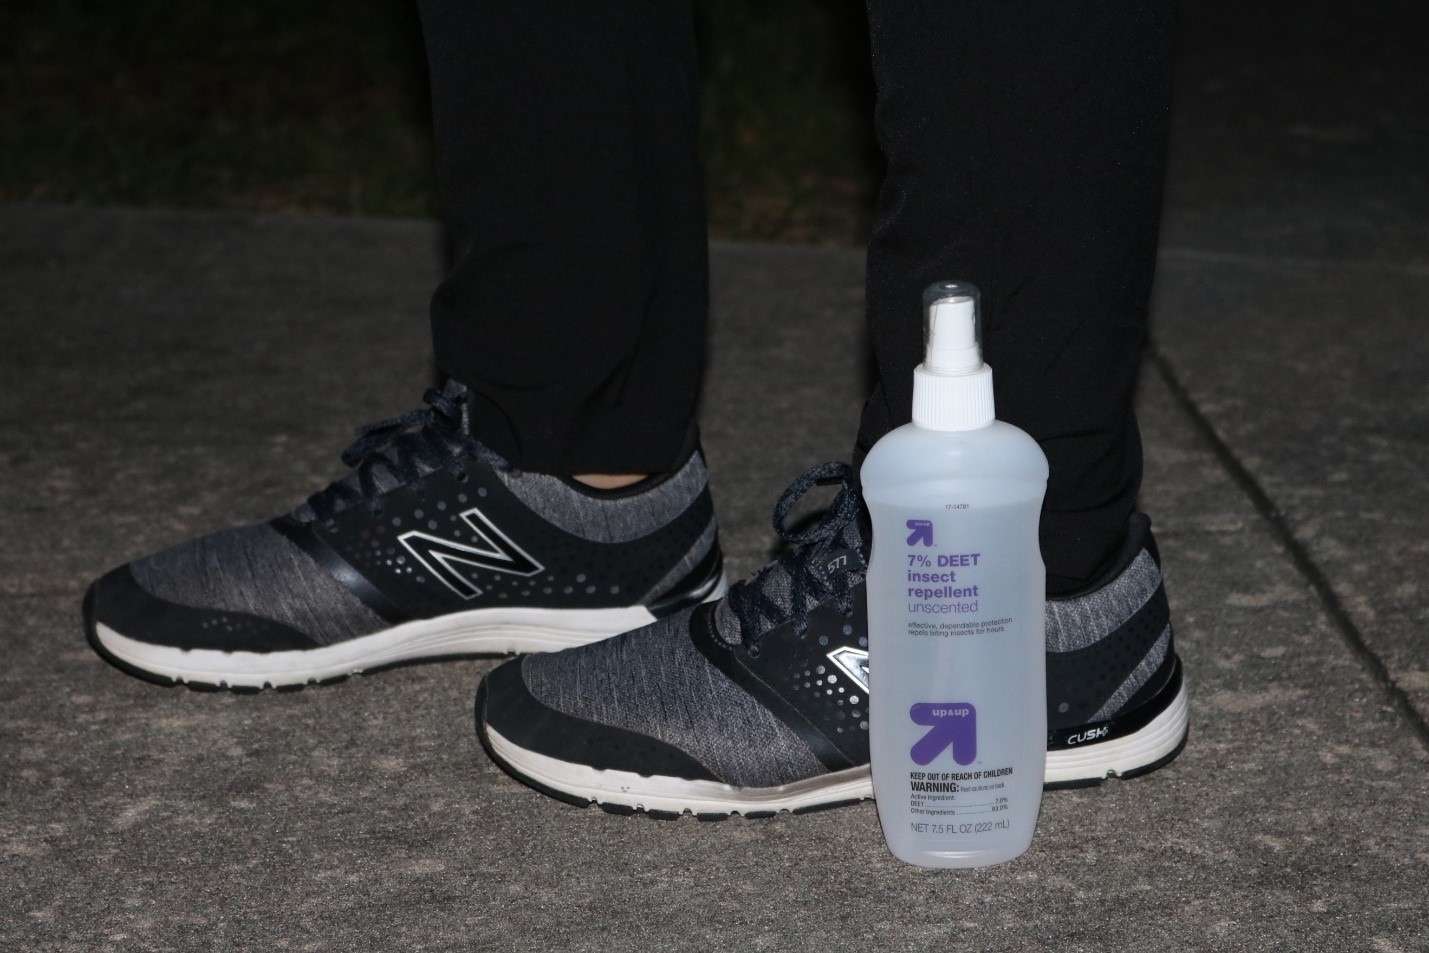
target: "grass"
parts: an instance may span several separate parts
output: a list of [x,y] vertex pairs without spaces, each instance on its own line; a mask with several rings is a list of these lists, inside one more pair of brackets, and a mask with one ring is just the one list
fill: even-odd
[[[337,7],[272,0],[102,3],[85,0],[5,0],[0,18],[0,200],[195,207],[384,216],[437,215],[425,63],[415,5],[397,0],[352,0]],[[869,127],[871,102],[862,6],[845,0],[789,0],[779,5],[743,0],[702,0],[697,8],[704,85],[702,134],[713,235],[815,243],[856,243],[864,238],[878,162]]]

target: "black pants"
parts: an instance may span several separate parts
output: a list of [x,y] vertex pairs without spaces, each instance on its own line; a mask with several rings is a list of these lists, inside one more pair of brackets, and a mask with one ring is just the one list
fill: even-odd
[[[983,293],[985,357],[994,370],[999,415],[1038,438],[1052,467],[1041,532],[1052,591],[1071,589],[1093,577],[1120,543],[1141,482],[1141,449],[1131,403],[1154,267],[1169,104],[1174,0],[868,0],[878,137],[889,164],[868,253],[867,310],[879,381],[862,417],[859,450],[910,418],[911,370],[922,357],[920,292],[936,278],[971,279]],[[432,323],[438,366],[473,389],[474,422],[482,439],[524,468],[557,473],[658,471],[670,467],[688,440],[704,356],[708,258],[698,155],[698,92],[689,0],[626,0],[597,4],[552,0],[420,0],[431,70],[442,201],[455,251],[453,270],[433,299]]]

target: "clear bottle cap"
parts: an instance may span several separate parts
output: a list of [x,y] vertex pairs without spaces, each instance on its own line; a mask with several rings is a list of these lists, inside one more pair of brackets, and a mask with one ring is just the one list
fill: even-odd
[[960,281],[943,281],[931,285],[924,293],[925,360],[914,369],[912,419],[916,425],[935,430],[956,431],[975,429],[991,425],[995,415],[991,369],[981,359],[980,295],[975,285]]
[[967,298],[971,299],[974,321],[974,334],[976,346],[981,349],[983,338],[981,298],[979,289],[973,283],[965,281],[945,280],[930,284],[924,291],[922,300],[923,310],[923,341],[926,356],[933,337],[933,315],[937,304],[948,299]]

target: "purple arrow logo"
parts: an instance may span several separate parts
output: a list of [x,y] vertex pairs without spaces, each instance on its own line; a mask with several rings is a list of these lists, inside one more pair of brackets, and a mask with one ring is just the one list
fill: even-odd
[[911,546],[921,542],[925,546],[934,546],[933,533],[933,524],[931,520],[911,519],[906,522],[906,526],[911,532],[907,540],[907,545]]
[[960,765],[968,765],[976,759],[976,712],[971,704],[960,702],[947,703],[916,703],[910,710],[910,718],[916,724],[930,727],[929,731],[911,748],[910,755],[913,761],[921,766],[932,762],[945,750],[951,748],[954,760]]

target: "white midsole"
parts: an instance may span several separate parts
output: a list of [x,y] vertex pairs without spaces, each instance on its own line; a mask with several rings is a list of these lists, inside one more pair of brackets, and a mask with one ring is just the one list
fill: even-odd
[[[647,775],[611,769],[598,769],[545,756],[512,743],[488,724],[484,732],[495,756],[522,776],[540,785],[594,802],[632,807],[640,810],[679,813],[738,813],[792,811],[874,797],[870,769],[867,765],[775,787],[741,788],[719,782]],[[1102,779],[1152,764],[1174,751],[1187,731],[1187,695],[1184,683],[1171,705],[1144,728],[1127,737],[1080,749],[1047,753],[1046,784]]]
[[1158,761],[1172,753],[1185,737],[1188,729],[1189,709],[1187,687],[1183,680],[1176,697],[1168,707],[1143,728],[1128,736],[1096,744],[1048,753],[1045,780],[1047,784],[1092,780],[1122,775]]
[[515,745],[487,724],[486,737],[495,755],[531,781],[573,795],[604,804],[619,804],[647,811],[707,813],[743,813],[793,810],[873,797],[870,770],[866,765],[774,787],[742,788],[715,781],[690,780],[658,775],[648,776],[613,769],[603,770],[548,757]]
[[263,653],[179,648],[148,643],[124,636],[102,622],[95,622],[95,633],[105,649],[121,661],[143,670],[182,681],[257,688],[301,685],[421,658],[478,654],[501,654],[553,651],[596,641],[652,623],[656,618],[643,606],[617,608],[556,610],[528,607],[506,607],[479,609],[404,623],[383,631],[316,648]]

